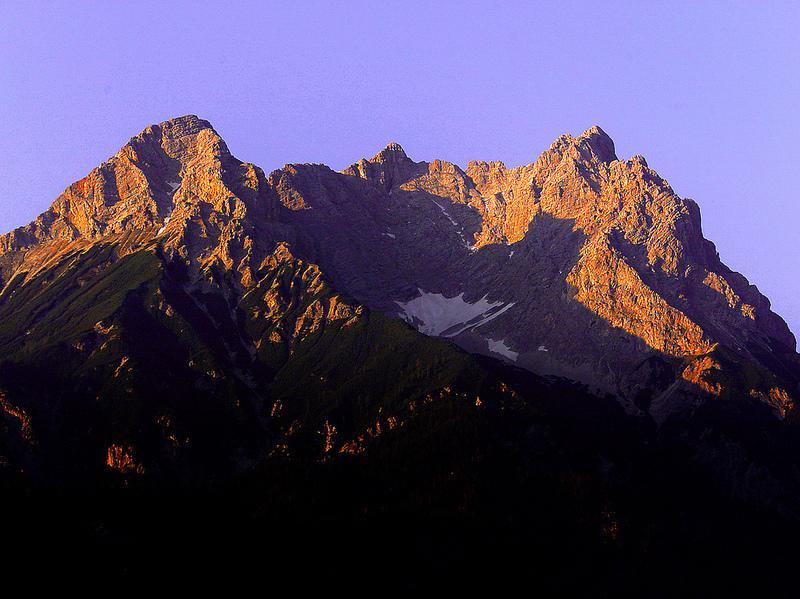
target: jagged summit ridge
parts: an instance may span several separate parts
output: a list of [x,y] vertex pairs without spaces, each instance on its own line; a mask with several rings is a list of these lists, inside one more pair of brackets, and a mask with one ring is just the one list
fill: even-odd
[[407,154],[399,143],[393,141],[390,142],[369,161],[374,162],[383,162],[391,160],[402,160],[408,158]]
[[[163,225],[163,221],[172,211],[169,198],[173,197],[181,171],[191,163],[223,161],[232,157],[229,150],[210,122],[195,115],[184,115],[147,127],[135,136],[112,157],[82,179],[69,186],[50,208],[32,223],[0,237],[0,251],[22,250],[49,240],[97,239],[109,233],[119,233],[126,229],[140,231],[156,224]],[[409,158],[399,143],[391,142],[370,160],[363,159],[343,172],[369,179],[380,180],[388,190],[399,181],[404,181],[428,164],[415,162]],[[598,156],[605,158],[613,154],[613,143],[599,127],[592,127],[576,139],[568,135],[561,138],[573,144],[586,137]],[[457,166],[435,160],[433,166],[441,165],[461,173]],[[492,162],[471,164],[489,164],[505,170],[504,164]],[[122,192],[117,186],[123,184]]]
[[[648,400],[634,399],[652,385],[640,365],[653,357],[679,358],[687,368],[676,372],[678,380],[718,395],[737,387],[726,373],[727,384],[716,382],[725,366],[715,355],[726,347],[745,360],[760,364],[762,383],[747,390],[784,412],[791,403],[781,400],[780,384],[795,390],[798,382],[794,335],[753,285],[720,262],[713,244],[703,237],[698,204],[681,197],[639,156],[619,161],[611,138],[597,126],[577,136],[563,135],[533,163],[508,169],[502,162],[470,162],[466,171],[446,161],[416,162],[408,158],[394,162],[361,160],[343,173],[369,182],[392,200],[373,201],[355,206],[332,199],[340,192],[304,196],[304,204],[329,224],[338,223],[325,236],[329,248],[319,255],[338,254],[329,267],[349,273],[338,281],[349,293],[382,309],[406,305],[421,297],[443,297],[442,306],[459,296],[469,306],[483,298],[515,307],[475,328],[463,322],[455,341],[468,349],[496,355],[492,348],[503,347],[516,363],[537,372],[547,372],[596,384],[664,415],[685,399],[683,387],[647,391]],[[367,230],[381,231],[368,261],[342,249],[363,247]],[[793,373],[784,383],[770,379],[769,353]],[[364,271],[380,271],[378,287]],[[353,189],[343,195],[364,193]]]
[[769,401],[797,391],[795,338],[754,286],[720,262],[712,243],[703,238],[698,205],[679,196],[643,159],[617,160],[612,139],[599,127],[591,127],[578,136],[562,135],[532,163],[508,169],[502,162],[470,162],[466,170],[443,160],[415,162],[395,143],[337,173],[322,165],[288,165],[266,177],[259,168],[235,159],[209,122],[189,114],[146,128],[108,161],[71,186],[34,222],[0,238],[0,289],[18,274],[28,278],[66,256],[97,243],[111,243],[119,256],[153,246],[208,281],[225,273],[238,288],[247,289],[258,280],[263,264],[278,243],[288,243],[298,255],[319,265],[337,288],[365,305],[394,315],[420,297],[461,298],[458,305],[476,306],[480,301],[511,307],[501,314],[477,315],[474,322],[459,323],[454,341],[470,351],[496,355],[492,348],[507,348],[501,355],[530,370],[586,381],[628,398],[632,409],[654,410],[676,394],[653,393],[645,403],[635,398],[652,383],[639,366],[650,358],[677,360],[673,375],[721,394],[715,377],[723,362],[715,356],[719,348],[758,366],[762,382],[746,391]]
[[213,127],[210,122],[195,115],[188,114],[181,116],[172,118],[157,124],[150,125],[145,128],[128,142],[129,145],[136,140],[144,140],[150,138],[160,142],[164,139],[174,141],[184,138],[195,136],[205,130],[209,130],[213,131]]

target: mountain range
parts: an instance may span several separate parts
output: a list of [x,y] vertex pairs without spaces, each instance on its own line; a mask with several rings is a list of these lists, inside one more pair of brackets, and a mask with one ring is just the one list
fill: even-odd
[[[252,528],[283,540],[270,545],[272,560],[290,562],[280,548],[304,538],[347,548],[327,561],[328,573],[354,567],[345,555],[359,555],[379,579],[387,566],[349,536],[356,529],[386,556],[414,555],[410,582],[439,579],[439,559],[419,557],[419,534],[440,544],[446,572],[459,574],[511,569],[520,576],[535,561],[545,590],[585,591],[593,586],[651,594],[681,564],[686,577],[709,580],[733,564],[747,563],[750,573],[794,558],[776,554],[798,529],[800,478],[797,461],[800,364],[794,335],[755,286],[723,264],[713,244],[703,237],[699,205],[678,195],[640,156],[619,160],[612,139],[599,127],[560,137],[531,164],[510,168],[499,162],[471,161],[465,169],[441,160],[415,162],[395,143],[339,172],[318,164],[290,164],[269,174],[235,158],[208,121],[186,115],[145,129],[107,161],[67,188],[37,220],[0,237],[0,480],[21,520],[21,535],[46,540],[58,529],[94,545],[133,538],[130,548],[167,534],[198,539],[185,514],[237,512],[236,525],[211,517],[202,534],[229,542]],[[568,574],[570,552],[586,560],[580,576]],[[129,563],[153,565],[132,548]],[[335,542],[319,531],[333,522]]]

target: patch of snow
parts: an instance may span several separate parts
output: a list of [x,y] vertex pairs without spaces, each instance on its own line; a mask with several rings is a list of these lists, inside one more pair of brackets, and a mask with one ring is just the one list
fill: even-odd
[[165,230],[171,219],[171,215],[168,215],[164,220],[163,226],[158,230],[157,235],[158,235],[162,234]]
[[538,348],[538,351],[546,352],[549,351],[544,345],[540,345]]
[[443,206],[436,200],[432,199],[433,203],[438,207],[451,223],[453,225],[457,228],[459,237],[466,248],[472,252],[475,252],[476,250],[467,240],[464,234],[463,229],[459,224],[449,213],[444,206]]
[[513,257],[513,256],[515,252],[514,250],[511,250],[509,254],[509,258]]
[[167,184],[170,188],[170,192],[173,193],[177,190],[180,185],[180,181],[167,181]]
[[442,212],[454,226],[459,227],[459,226],[458,222],[453,219],[452,217],[447,211],[440,203],[435,200],[432,200]]
[[396,238],[395,234],[391,233],[389,233],[385,232],[381,234],[385,236],[386,236],[392,239],[396,239]]
[[496,311],[490,311],[484,315],[482,315],[476,319],[473,319],[469,321],[461,328],[455,331],[448,331],[442,336],[453,337],[463,332],[476,329],[493,320],[513,307],[514,303],[510,303]]
[[513,303],[506,304],[488,301],[485,296],[476,302],[472,303],[466,302],[463,298],[464,293],[448,298],[442,294],[426,292],[419,288],[420,296],[405,303],[396,302],[403,312],[402,317],[424,334],[432,336],[453,337],[467,330],[475,329],[491,321],[512,307]]
[[500,354],[511,360],[516,362],[516,361],[520,353],[512,351],[510,347],[505,342],[505,340],[493,340],[487,338],[489,350],[494,353]]

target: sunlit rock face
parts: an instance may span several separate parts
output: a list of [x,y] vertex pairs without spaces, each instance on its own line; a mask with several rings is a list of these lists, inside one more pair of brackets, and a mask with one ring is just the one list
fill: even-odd
[[[233,304],[256,288],[262,296],[264,269],[287,253],[316,266],[317,274],[349,299],[333,304],[311,304],[290,328],[270,331],[273,342],[315,331],[338,311],[348,318],[362,305],[403,319],[427,335],[448,337],[467,350],[505,359],[531,371],[567,377],[617,395],[628,409],[663,418],[706,397],[735,393],[767,402],[783,417],[794,408],[800,377],[794,337],[757,289],[721,262],[712,243],[703,238],[698,205],[681,197],[639,156],[620,160],[608,135],[596,126],[575,137],[565,134],[531,164],[510,168],[499,162],[471,161],[465,170],[445,161],[415,162],[396,143],[340,172],[314,164],[290,164],[266,176],[258,167],[236,160],[209,123],[190,115],[146,128],[109,160],[70,187],[33,223],[0,237],[0,286],[11,289],[69,256],[79,257],[97,244],[110,244],[115,260],[149,246],[168,262],[182,265],[195,285],[223,285]],[[260,315],[279,313],[280,286],[263,293],[265,306],[252,308]],[[737,375],[746,363],[748,377]]]
[[25,271],[30,276],[53,264],[65,254],[99,241],[113,241],[119,257],[136,251],[156,238],[161,238],[165,252],[201,269],[217,265],[247,279],[256,256],[253,251],[254,227],[270,220],[270,202],[266,194],[265,177],[261,169],[232,158],[225,143],[207,122],[194,116],[186,116],[149,127],[133,138],[115,155],[65,190],[47,211],[30,224],[0,237],[0,274],[6,281],[15,272]]
[[[302,245],[343,290],[372,307],[399,314],[424,333],[449,337],[469,350],[497,356],[500,340],[506,358],[534,371],[569,377],[621,396],[631,410],[653,411],[659,419],[693,402],[686,396],[709,391],[680,375],[688,363],[696,370],[709,362],[702,357],[722,352],[733,357],[728,367],[736,371],[740,362],[752,364],[757,372],[746,391],[766,397],[774,384],[797,396],[798,364],[793,334],[755,287],[721,262],[712,243],[703,238],[697,203],[678,197],[640,155],[624,161],[617,158],[612,140],[597,126],[576,137],[564,135],[531,164],[510,169],[500,162],[471,162],[465,170],[444,161],[413,162],[395,142],[369,160],[363,159],[338,174],[316,165],[288,167],[271,175],[290,214],[283,219],[296,225]],[[718,395],[741,390],[742,381],[724,368]],[[303,210],[295,209],[301,197]]]

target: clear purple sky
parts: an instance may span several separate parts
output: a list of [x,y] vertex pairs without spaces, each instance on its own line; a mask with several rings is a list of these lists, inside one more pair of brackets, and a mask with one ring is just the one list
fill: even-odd
[[642,153],[681,195],[695,198],[701,206],[706,236],[715,241],[724,260],[759,286],[796,332],[800,332],[799,238],[800,196],[796,182],[800,153],[800,2],[781,2],[563,2],[347,2],[222,2],[31,2],[0,0],[0,230],[5,231],[34,219],[70,183],[85,174],[148,124],[190,112],[210,120],[237,156],[271,170],[289,162],[323,162],[338,169],[396,139],[414,159],[444,158],[463,165],[470,159],[501,159],[509,165],[532,162],[559,134],[601,125],[615,140],[620,157]]

